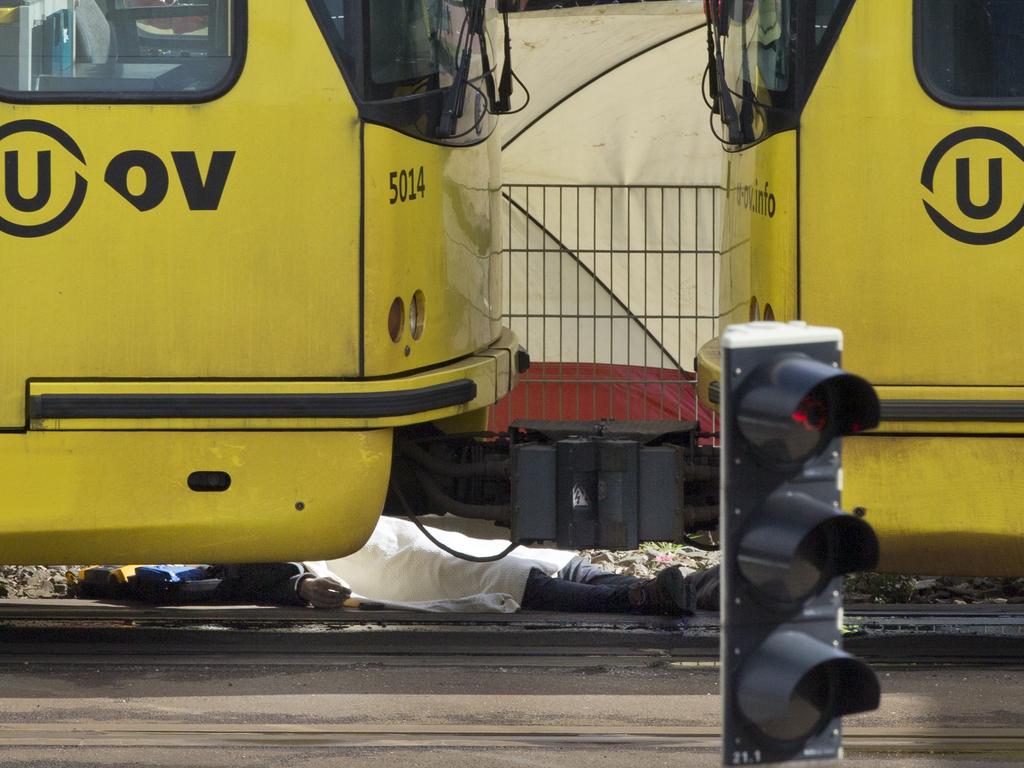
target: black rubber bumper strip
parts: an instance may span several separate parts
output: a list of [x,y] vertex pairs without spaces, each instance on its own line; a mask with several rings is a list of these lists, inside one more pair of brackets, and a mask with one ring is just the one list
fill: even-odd
[[721,400],[721,386],[718,380],[710,382],[708,389],[708,400],[713,404],[720,404]]
[[381,418],[403,416],[469,403],[477,396],[476,382],[464,379],[410,390],[363,393],[305,394],[47,394],[30,397],[29,414],[31,419],[132,419],[329,418]]
[[[923,421],[940,422],[1024,422],[1024,401],[1014,400],[883,400],[880,404],[882,421],[895,422],[919,422]],[[714,381],[709,385],[708,398],[712,404],[720,404],[720,382]]]
[[1016,400],[882,400],[881,405],[881,421],[929,421],[952,422],[1024,422],[1024,401]]

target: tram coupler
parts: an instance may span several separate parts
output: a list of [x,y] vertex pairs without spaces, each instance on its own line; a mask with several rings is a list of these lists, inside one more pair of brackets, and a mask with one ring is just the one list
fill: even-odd
[[394,473],[413,514],[444,513],[489,520],[511,529],[510,540],[523,544],[552,543],[567,549],[634,549],[643,541],[687,542],[693,534],[718,528],[718,453],[694,421],[515,421],[506,433],[484,437],[477,435],[396,436],[396,469]]

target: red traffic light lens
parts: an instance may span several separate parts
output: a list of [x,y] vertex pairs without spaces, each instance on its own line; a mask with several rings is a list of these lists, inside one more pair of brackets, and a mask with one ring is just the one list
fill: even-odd
[[862,379],[844,372],[835,366],[811,359],[805,355],[790,353],[768,360],[755,367],[736,394],[735,417],[739,431],[763,465],[779,468],[795,468],[823,450],[832,438],[861,431],[877,425],[879,412],[878,400],[871,385]]
[[[777,416],[765,418],[765,414],[759,414],[752,419],[748,413],[741,413],[739,417],[741,430],[744,435],[766,460],[783,465],[803,462],[817,451],[831,436],[832,419],[830,415],[834,396],[826,385],[819,384],[803,394],[792,411],[778,409]],[[764,393],[766,407],[776,407],[777,394],[770,391]]]
[[792,420],[806,431],[820,432],[826,429],[828,425],[828,402],[824,397],[813,392],[803,398],[792,415]]

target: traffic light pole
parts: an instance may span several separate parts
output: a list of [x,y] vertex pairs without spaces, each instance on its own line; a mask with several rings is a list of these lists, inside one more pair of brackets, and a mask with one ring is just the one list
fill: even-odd
[[721,671],[723,702],[723,762],[728,765],[747,765],[841,756],[841,716],[878,707],[880,686],[869,668],[841,650],[842,574],[876,566],[879,546],[870,525],[840,510],[842,474],[840,437],[878,425],[879,402],[869,383],[840,369],[841,331],[798,323],[752,323],[728,328],[722,335],[722,439],[721,462],[722,604]]

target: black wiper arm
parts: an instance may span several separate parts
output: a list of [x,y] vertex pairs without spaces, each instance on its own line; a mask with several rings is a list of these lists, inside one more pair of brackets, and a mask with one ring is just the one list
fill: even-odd
[[458,62],[453,81],[446,94],[439,124],[439,134],[450,138],[456,135],[459,120],[464,112],[466,94],[472,59],[472,44],[474,37],[479,37],[481,47],[486,46],[484,31],[484,20],[486,0],[467,0],[467,32],[463,49],[457,52]]

